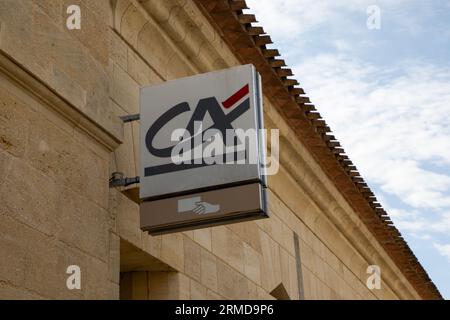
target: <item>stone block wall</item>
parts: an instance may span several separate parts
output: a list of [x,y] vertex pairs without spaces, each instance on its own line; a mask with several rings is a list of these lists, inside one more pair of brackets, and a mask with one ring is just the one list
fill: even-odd
[[[229,67],[241,63],[191,0],[46,0],[0,0],[0,52],[4,65],[0,64],[0,255],[0,298],[81,298],[114,299],[123,298],[156,299],[173,298],[196,299],[277,299],[273,290],[281,284],[291,299],[298,299],[302,293],[306,299],[383,299],[418,298],[417,294],[320,169],[275,109],[269,97],[265,97],[266,127],[281,129],[281,171],[269,179],[270,219],[241,223],[161,236],[151,236],[139,230],[139,206],[117,189],[108,189],[108,179],[111,172],[120,171],[129,176],[139,175],[138,123],[121,125],[117,116],[139,112],[139,87],[185,76]],[[126,242],[169,267],[170,271],[155,270],[151,267],[125,271],[121,274],[121,240]],[[382,290],[370,290],[365,286],[367,265],[378,264],[383,268]],[[82,14],[82,30],[69,30],[65,27],[66,9],[69,4],[79,4]],[[67,290],[65,269],[72,264],[81,266],[82,290]],[[298,253],[294,242],[294,233],[298,238]]]

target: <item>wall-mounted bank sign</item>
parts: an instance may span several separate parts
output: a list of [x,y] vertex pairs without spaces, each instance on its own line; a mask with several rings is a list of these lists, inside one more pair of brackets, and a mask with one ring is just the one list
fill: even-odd
[[140,94],[140,119],[141,123],[140,140],[140,173],[141,229],[148,231],[152,234],[165,233],[246,220],[267,217],[265,159],[265,140],[263,132],[263,118],[261,84],[259,75],[251,64],[228,69],[165,82],[161,84],[142,88]]

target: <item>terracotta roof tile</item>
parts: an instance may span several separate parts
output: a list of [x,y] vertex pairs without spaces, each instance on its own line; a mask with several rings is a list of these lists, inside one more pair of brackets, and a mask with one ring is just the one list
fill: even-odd
[[277,58],[280,54],[277,49],[269,49],[265,46],[273,42],[261,26],[254,26],[250,23],[256,22],[256,16],[249,14],[245,14],[241,11],[248,8],[246,2],[242,0],[194,0],[210,19],[211,23],[219,28],[222,32],[224,39],[235,52],[243,64],[251,62],[262,76],[265,94],[275,98],[279,109],[287,118],[301,140],[357,213],[420,295],[423,299],[442,299],[441,295],[401,235],[376,199],[373,193],[364,181],[338,141],[330,134],[331,130],[319,113],[313,112],[315,108],[301,87],[297,87],[297,80],[286,78],[292,75],[292,71],[287,67],[284,60]]

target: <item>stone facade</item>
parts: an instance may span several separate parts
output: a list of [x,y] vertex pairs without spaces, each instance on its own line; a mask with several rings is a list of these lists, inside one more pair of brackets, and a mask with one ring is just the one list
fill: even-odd
[[[108,189],[109,174],[119,170],[127,176],[138,176],[138,123],[122,125],[117,116],[138,113],[140,86],[237,65],[241,63],[192,0],[0,0],[0,257],[0,298],[39,299],[283,299],[396,299],[420,299],[419,295],[324,173],[273,106],[270,96],[264,98],[266,127],[280,129],[280,172],[269,179],[270,219],[240,223],[160,236],[151,236],[139,230],[139,206],[126,195],[133,189]],[[66,8],[72,4],[80,5],[82,15],[81,30],[67,30],[66,25]],[[382,268],[382,286],[378,291],[366,288],[367,267],[375,264]],[[68,265],[78,265],[81,269],[81,290],[67,290]]]

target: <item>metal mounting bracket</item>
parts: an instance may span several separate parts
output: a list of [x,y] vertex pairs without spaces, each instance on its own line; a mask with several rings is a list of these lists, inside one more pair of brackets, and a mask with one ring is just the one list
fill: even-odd
[[112,173],[110,178],[109,181],[109,186],[110,188],[121,187],[125,187],[130,185],[139,183],[139,176],[130,178],[126,177],[124,177],[123,173],[119,172],[116,172]]
[[120,119],[125,123],[136,121],[140,120],[140,114],[134,114],[130,115],[120,116]]

